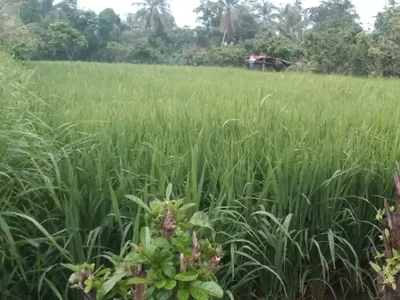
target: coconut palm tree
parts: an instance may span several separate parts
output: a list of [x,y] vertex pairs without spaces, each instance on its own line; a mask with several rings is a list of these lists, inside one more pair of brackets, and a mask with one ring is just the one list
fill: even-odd
[[277,7],[271,2],[266,0],[262,0],[262,2],[258,5],[258,9],[262,24],[262,29],[265,30],[269,28],[275,19],[277,15],[276,13],[277,9]]
[[148,34],[157,29],[159,25],[165,30],[169,30],[169,25],[168,20],[172,18],[172,13],[170,9],[170,5],[168,0],[143,0],[141,1],[135,2],[131,5],[138,7],[139,9],[135,14],[136,19],[139,23],[143,30]]
[[236,30],[239,25],[239,16],[238,7],[240,3],[240,0],[220,0],[218,4],[221,8],[223,12],[220,22],[220,31],[224,34],[221,45],[222,47],[225,43],[225,41],[229,41],[234,34],[235,34]]
[[277,19],[273,21],[274,27],[278,32],[281,35],[293,40],[302,40],[304,29],[308,26],[308,21],[303,18],[302,11],[297,7],[290,4],[285,5],[285,6],[278,9],[278,13],[273,16]]

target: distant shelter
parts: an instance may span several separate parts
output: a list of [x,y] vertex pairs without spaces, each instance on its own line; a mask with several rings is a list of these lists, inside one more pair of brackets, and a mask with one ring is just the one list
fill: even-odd
[[272,56],[262,55],[257,56],[255,55],[251,55],[246,59],[248,60],[251,67],[251,69],[254,65],[254,68],[259,69],[265,70],[268,69],[272,69],[276,71],[281,71],[286,69],[292,65],[292,63],[288,61],[278,58],[270,57]]

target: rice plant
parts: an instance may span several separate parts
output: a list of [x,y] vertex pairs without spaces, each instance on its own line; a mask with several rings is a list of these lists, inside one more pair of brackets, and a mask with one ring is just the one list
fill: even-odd
[[372,294],[369,263],[378,233],[375,222],[376,208],[382,197],[392,195],[391,175],[400,156],[400,140],[398,95],[400,88],[395,80],[351,78],[290,73],[261,73],[235,69],[175,67],[52,62],[48,63],[29,63],[27,68],[34,71],[28,84],[15,85],[18,80],[8,80],[1,97],[0,158],[0,295],[5,299],[79,299],[67,286],[68,273],[58,263],[92,262],[99,266],[108,264],[107,253],[124,253],[128,243],[135,240],[143,220],[141,210],[123,196],[130,194],[141,198],[146,203],[157,198],[162,199],[169,184],[173,184],[172,197],[182,198],[208,213],[226,254],[219,280],[237,299],[321,299],[325,293],[363,292]]

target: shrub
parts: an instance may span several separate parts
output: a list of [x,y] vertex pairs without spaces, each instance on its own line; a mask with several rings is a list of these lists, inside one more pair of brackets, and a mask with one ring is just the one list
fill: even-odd
[[[85,299],[97,300],[114,299],[118,297],[129,297],[135,300],[153,299],[162,300],[174,299],[187,300],[191,296],[198,300],[207,299],[211,296],[222,299],[223,293],[221,288],[216,282],[215,273],[218,269],[223,254],[221,246],[215,243],[215,233],[204,213],[196,212],[189,221],[186,217],[187,211],[197,205],[193,204],[182,205],[184,200],[169,200],[172,189],[171,184],[167,190],[166,201],[155,200],[148,206],[141,200],[133,196],[126,197],[139,204],[146,213],[146,218],[151,227],[142,227],[140,234],[140,244],[131,244],[131,250],[124,256],[114,256],[111,260],[116,262],[112,269],[105,269],[101,268],[95,271],[93,265],[86,263],[76,266],[68,264],[64,266],[74,271],[69,280],[72,287],[77,288],[83,293]],[[196,231],[200,228],[206,228],[212,231],[211,240],[206,239],[198,239]]]

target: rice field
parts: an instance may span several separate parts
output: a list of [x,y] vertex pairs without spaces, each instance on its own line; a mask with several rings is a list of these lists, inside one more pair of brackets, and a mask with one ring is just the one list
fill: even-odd
[[173,197],[184,197],[186,203],[193,203],[208,213],[226,253],[224,265],[219,274],[220,283],[238,299],[323,299],[327,291],[363,293],[373,296],[369,264],[380,245],[375,220],[376,210],[382,206],[382,197],[394,198],[391,175],[400,157],[400,107],[399,102],[400,86],[396,80],[370,79],[290,73],[262,73],[238,69],[124,65],[89,63],[37,62],[26,65],[27,70],[8,75],[17,67],[2,65],[0,107],[0,299],[80,299],[67,286],[68,273],[58,263],[89,261],[100,265],[105,263],[104,252],[120,253],[133,234],[138,208],[123,196],[132,193],[147,202],[162,197],[169,182],[173,184]]

